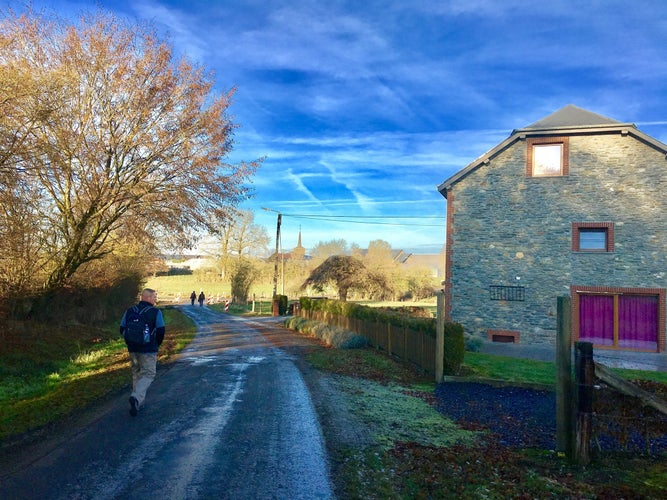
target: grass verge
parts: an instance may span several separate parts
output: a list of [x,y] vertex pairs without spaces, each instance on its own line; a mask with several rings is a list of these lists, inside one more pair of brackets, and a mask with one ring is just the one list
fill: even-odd
[[[334,374],[332,381],[345,394],[350,409],[371,439],[362,446],[341,446],[334,453],[336,481],[339,497],[346,498],[593,498],[667,498],[667,463],[664,456],[653,457],[622,454],[607,455],[596,459],[590,466],[583,468],[572,465],[552,450],[512,449],[500,445],[494,437],[482,428],[464,425],[465,429],[442,416],[432,407],[434,382],[373,349],[345,350],[321,348],[308,354],[307,359],[314,368]],[[553,384],[555,373],[554,364],[466,352],[467,375],[506,381],[510,384]],[[620,375],[630,379],[639,378],[660,379],[664,374],[619,369]]]
[[[0,384],[0,439],[4,440],[62,419],[74,411],[112,392],[128,385],[130,380],[129,359],[125,344],[119,336],[117,324],[96,328],[78,326],[65,329],[50,329],[45,325],[31,325],[30,334],[11,335],[11,348],[5,347],[0,353],[0,373],[2,377]],[[159,362],[166,364],[193,339],[197,328],[188,318],[173,308],[166,307],[163,311],[168,332],[159,352]]]
[[[526,385],[555,386],[556,376],[556,366],[554,362],[548,362],[508,357],[472,352],[466,352],[462,371],[462,375],[486,379],[492,379],[519,385]],[[628,380],[650,380],[661,383],[667,384],[667,373],[663,372],[621,369],[612,370],[621,377]]]

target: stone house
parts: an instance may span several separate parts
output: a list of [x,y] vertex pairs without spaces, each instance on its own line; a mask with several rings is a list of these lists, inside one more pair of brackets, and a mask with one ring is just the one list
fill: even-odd
[[569,105],[524,128],[512,131],[509,137],[437,187],[447,201],[447,226],[445,296],[447,319],[462,323],[468,333],[495,341],[555,345],[557,296],[570,296],[573,340],[591,341],[598,347],[665,352],[667,259],[667,146],[637,129],[634,124],[621,122]]

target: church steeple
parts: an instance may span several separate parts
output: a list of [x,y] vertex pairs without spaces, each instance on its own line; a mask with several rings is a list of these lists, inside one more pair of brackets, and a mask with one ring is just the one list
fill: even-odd
[[297,246],[293,249],[292,254],[293,259],[297,260],[301,260],[304,258],[305,254],[305,249],[302,245],[301,226],[300,227],[298,237],[298,241]]

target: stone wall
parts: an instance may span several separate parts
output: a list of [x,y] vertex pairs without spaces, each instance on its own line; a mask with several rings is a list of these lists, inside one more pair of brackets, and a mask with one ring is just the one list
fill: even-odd
[[[489,161],[459,180],[452,188],[451,195],[448,259],[451,264],[451,294],[449,308],[452,320],[463,324],[467,332],[485,337],[488,330],[518,331],[522,342],[554,344],[556,329],[556,297],[570,294],[570,285],[622,287],[667,287],[667,161],[663,154],[632,136],[615,133],[603,135],[569,136],[569,176],[534,178],[526,176],[527,145],[525,140],[518,140]],[[572,252],[572,225],[576,222],[613,222],[615,241],[613,253]],[[490,300],[490,285],[525,286],[525,301],[506,301]]]

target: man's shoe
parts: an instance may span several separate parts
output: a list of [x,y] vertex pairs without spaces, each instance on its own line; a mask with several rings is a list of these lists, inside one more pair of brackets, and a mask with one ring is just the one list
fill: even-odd
[[130,415],[134,417],[135,416],[137,415],[138,409],[138,400],[134,397],[133,396],[129,398],[130,408]]

